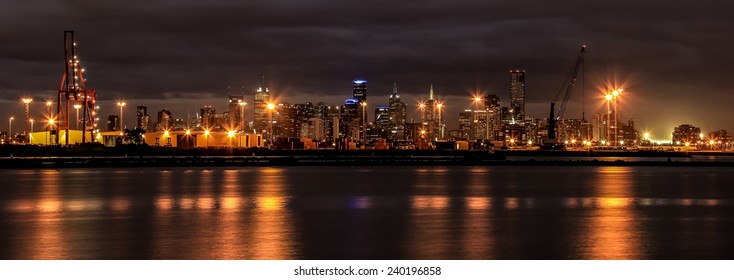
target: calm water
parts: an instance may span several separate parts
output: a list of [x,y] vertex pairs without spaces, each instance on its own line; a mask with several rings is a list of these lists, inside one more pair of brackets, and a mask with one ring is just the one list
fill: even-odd
[[602,167],[288,167],[284,168],[186,168],[18,170],[0,170],[0,258],[5,259],[733,259],[734,255],[734,174],[730,168]]

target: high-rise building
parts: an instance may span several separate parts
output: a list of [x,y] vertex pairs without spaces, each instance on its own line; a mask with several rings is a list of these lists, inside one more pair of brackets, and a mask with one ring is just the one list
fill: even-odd
[[502,122],[502,109],[500,105],[500,97],[496,95],[488,95],[484,97],[485,103],[485,107],[489,124],[488,139],[494,139],[496,135],[501,128]]
[[445,125],[444,116],[441,106],[439,106],[440,102],[434,98],[434,94],[433,85],[431,84],[429,92],[429,99],[424,103],[425,105],[424,111],[423,113],[425,121],[424,121],[426,128],[426,138],[431,139],[438,139],[442,137],[441,132],[441,128]]
[[158,112],[158,118],[157,120],[158,130],[169,130],[173,128],[173,117],[170,111],[166,110],[167,109],[162,109],[162,110]]
[[513,116],[516,122],[522,123],[525,117],[525,70],[509,70],[510,78],[510,94],[511,96],[510,107],[513,111]]
[[350,98],[351,99],[346,99],[344,104],[341,108],[340,129],[339,129],[344,136],[352,138],[353,140],[357,140],[361,139],[361,123],[362,109],[358,99]]
[[353,81],[353,98],[358,100],[360,104],[367,101],[367,82],[363,80],[357,80]]
[[137,128],[142,129],[146,131],[150,131],[150,117],[147,112],[147,107],[143,105],[139,105],[141,106],[137,106]]
[[678,142],[683,143],[689,143],[692,145],[703,139],[702,138],[701,129],[692,125],[688,124],[683,124],[674,128],[672,140],[674,144]]
[[241,103],[244,103],[244,86],[242,95],[233,95],[229,94],[228,107],[230,120],[229,121],[229,125],[230,129],[237,130],[244,130],[243,124],[242,111],[242,107]]
[[202,127],[206,130],[208,130],[212,129],[215,125],[215,120],[216,110],[211,106],[205,106],[200,109],[201,123]]
[[389,99],[389,116],[391,128],[389,139],[394,140],[405,140],[405,132],[404,134],[406,119],[407,121],[407,105],[401,101],[398,91],[396,83],[394,83],[393,87],[393,91]]
[[473,110],[473,115],[471,127],[471,135],[470,139],[487,139],[488,135],[487,131],[489,127],[487,120],[488,115],[486,110]]
[[380,138],[386,138],[390,137],[392,130],[393,130],[392,121],[390,117],[391,106],[375,106],[375,117],[374,122],[375,134]]
[[258,133],[264,133],[268,128],[268,112],[267,105],[271,100],[268,83],[263,75],[260,80],[260,81],[254,95],[254,101],[253,105],[254,115],[254,120],[253,124],[255,129]]
[[472,129],[473,117],[473,111],[469,109],[467,109],[462,112],[459,113],[459,129],[460,133],[459,137],[467,139],[473,139]]
[[107,127],[108,131],[119,131],[120,129],[120,120],[119,116],[115,115],[109,115],[108,118],[107,123]]

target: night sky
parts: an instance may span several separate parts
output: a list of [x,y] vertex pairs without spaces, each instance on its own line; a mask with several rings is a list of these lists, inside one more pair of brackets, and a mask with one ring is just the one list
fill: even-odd
[[40,116],[44,100],[53,97],[59,86],[63,67],[63,30],[75,30],[81,59],[87,70],[88,85],[99,93],[102,117],[117,113],[113,100],[123,98],[129,102],[124,123],[134,125],[134,105],[147,104],[151,115],[165,107],[177,118],[195,114],[202,105],[213,105],[218,112],[226,110],[227,86],[237,93],[245,85],[249,104],[259,75],[267,75],[273,95],[279,100],[294,103],[312,101],[340,104],[351,95],[352,79],[367,79],[369,106],[386,105],[393,81],[398,83],[401,97],[410,105],[412,117],[420,118],[415,106],[419,99],[426,99],[432,82],[439,98],[446,101],[448,129],[456,129],[459,110],[473,108],[470,98],[475,92],[500,95],[504,106],[509,106],[509,69],[526,69],[528,115],[545,118],[550,104],[583,44],[588,46],[583,83],[573,93],[565,118],[580,118],[583,87],[587,120],[603,106],[601,95],[607,87],[625,88],[619,120],[634,118],[638,129],[651,131],[654,137],[668,139],[673,127],[686,122],[701,127],[706,132],[716,129],[734,129],[732,84],[734,39],[733,3],[722,1],[573,1],[332,1],[323,0],[257,1],[95,1],[5,0],[0,13],[0,106],[0,129],[7,130],[7,116],[22,117],[21,96],[34,97],[33,116]]

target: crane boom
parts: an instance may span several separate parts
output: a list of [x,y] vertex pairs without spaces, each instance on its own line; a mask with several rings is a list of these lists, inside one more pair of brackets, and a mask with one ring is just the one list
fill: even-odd
[[[586,45],[583,45],[577,58],[574,66],[568,74],[554,99],[551,103],[547,138],[542,147],[545,149],[550,150],[563,149],[563,145],[557,141],[555,132],[556,120],[562,118],[565,111],[568,100],[572,91],[579,71],[584,60],[584,56]],[[558,113],[556,118],[555,114],[555,106],[561,96],[563,94],[563,99],[561,104],[558,108]]]
[[562,102],[558,109],[557,119],[562,119],[564,113],[571,93],[575,84],[576,79],[579,71],[583,63],[586,46],[587,45],[583,45],[577,58],[574,66],[569,74],[564,81],[555,98],[553,103],[557,103],[560,96],[564,93]]

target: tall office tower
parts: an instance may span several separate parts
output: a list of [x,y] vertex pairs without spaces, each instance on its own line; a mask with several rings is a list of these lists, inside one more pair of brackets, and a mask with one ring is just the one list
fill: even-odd
[[473,116],[473,111],[468,109],[461,112],[459,114],[459,130],[461,135],[458,137],[463,138],[465,138],[470,140],[474,140],[474,136],[472,132]]
[[228,98],[229,98],[228,108],[229,112],[229,128],[233,130],[244,130],[243,121],[243,117],[242,113],[243,107],[239,104],[244,103],[244,91],[241,95],[233,95],[229,94]]
[[120,127],[120,120],[119,116],[115,115],[109,115],[108,118],[107,123],[107,127],[108,131],[117,131],[121,130]]
[[425,105],[424,112],[422,113],[424,116],[424,121],[426,132],[426,138],[431,139],[439,139],[442,137],[441,133],[441,129],[445,124],[445,115],[441,106],[437,106],[441,103],[434,99],[434,94],[433,85],[431,84],[429,95],[429,99],[424,103]]
[[367,100],[367,82],[363,80],[357,80],[353,81],[353,98],[359,100],[360,104],[362,102],[366,102]]
[[375,133],[374,134],[380,138],[384,138],[384,139],[388,138],[392,136],[393,127],[392,125],[392,121],[390,117],[390,111],[391,111],[389,106],[376,106],[374,114],[375,115],[374,124]]
[[389,99],[389,117],[391,129],[390,134],[390,139],[395,140],[404,140],[405,138],[404,130],[407,117],[407,105],[401,101],[398,91],[396,83],[394,83],[393,87],[393,91]]
[[488,135],[487,131],[489,127],[487,120],[488,115],[486,110],[475,110],[473,113],[472,127],[473,139],[487,139],[487,135]]
[[141,106],[137,106],[137,128],[142,129],[147,131],[149,130],[150,122],[149,124],[150,119],[149,115],[147,113],[147,107],[143,105],[139,105]]
[[358,99],[350,98],[351,99],[346,99],[341,111],[340,126],[339,130],[341,134],[354,140],[361,140],[361,123],[362,109]]
[[173,118],[171,112],[165,109],[162,109],[162,110],[158,112],[158,116],[157,123],[160,131],[161,130],[169,130],[173,128]]
[[215,125],[215,117],[216,111],[213,107],[209,106],[205,106],[200,109],[201,123],[202,127],[206,130],[208,130],[212,129]]
[[511,98],[510,107],[513,111],[513,117],[517,123],[523,123],[525,116],[525,70],[510,70],[510,92]]
[[267,106],[268,102],[272,102],[271,99],[267,82],[264,76],[262,76],[254,95],[254,101],[253,105],[254,115],[254,126],[255,130],[259,133],[265,132],[268,128],[268,111]]
[[501,128],[502,121],[500,101],[500,97],[496,95],[488,95],[484,97],[485,103],[485,109],[487,112],[487,116],[489,124],[489,130],[486,132],[489,134],[482,138],[490,139],[494,139],[497,133]]

